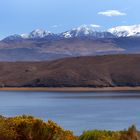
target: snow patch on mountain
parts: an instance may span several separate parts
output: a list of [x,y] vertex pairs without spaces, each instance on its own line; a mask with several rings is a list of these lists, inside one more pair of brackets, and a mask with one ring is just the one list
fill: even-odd
[[43,38],[49,35],[52,35],[52,33],[48,31],[41,29],[35,29],[37,30],[33,30],[29,35],[28,34],[29,38]]
[[95,27],[94,27],[91,25],[82,25],[76,28],[74,28],[70,30],[63,33],[62,34],[63,37],[67,38],[76,37],[87,36],[93,34],[95,31]]
[[28,39],[29,38],[29,34],[21,34],[20,36],[24,39]]
[[81,37],[79,38],[83,37],[96,38],[113,38],[114,36],[114,35],[110,33],[105,31],[103,32],[102,32],[96,29],[100,27],[101,26],[94,25],[94,27],[91,23],[91,25],[83,25],[76,28],[74,28],[61,34],[62,37],[67,38],[74,38]]
[[119,37],[136,37],[140,36],[140,23],[139,25],[125,26],[119,26],[112,28],[108,29],[107,31]]
[[3,39],[5,41],[15,41],[25,39],[38,39],[45,38],[45,37],[53,35],[54,34],[50,32],[42,29],[37,29],[35,30],[34,30],[28,34],[28,33],[23,34],[19,35],[17,34],[9,36]]

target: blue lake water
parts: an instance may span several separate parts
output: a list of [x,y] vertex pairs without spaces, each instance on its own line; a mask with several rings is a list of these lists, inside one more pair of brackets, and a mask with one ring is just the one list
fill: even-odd
[[122,129],[126,128],[132,124],[136,124],[137,128],[140,129],[140,92],[109,92],[77,93],[70,93],[62,92],[64,93],[42,92],[19,92],[12,91],[8,92],[0,91],[0,114],[6,116],[12,116],[26,114],[35,116],[47,121],[49,119],[53,120],[63,127],[63,128],[73,130],[75,134],[80,134],[83,130],[98,129],[104,129],[115,130]]

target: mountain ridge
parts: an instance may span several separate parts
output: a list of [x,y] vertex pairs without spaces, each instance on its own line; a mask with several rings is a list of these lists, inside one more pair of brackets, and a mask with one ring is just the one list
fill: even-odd
[[79,38],[88,37],[93,39],[100,38],[109,38],[126,37],[140,37],[140,24],[137,25],[125,26],[118,26],[108,29],[105,31],[98,30],[94,27],[91,25],[82,25],[80,26],[67,31],[59,33],[53,33],[49,31],[42,29],[36,29],[32,31],[28,34],[24,34],[18,35],[20,34],[11,35],[1,40],[4,41],[8,41],[26,39],[44,39],[50,36],[51,37],[56,36],[60,39],[65,38]]
[[140,37],[140,24],[138,25],[124,26],[119,26],[108,29],[107,31],[117,36],[118,37]]

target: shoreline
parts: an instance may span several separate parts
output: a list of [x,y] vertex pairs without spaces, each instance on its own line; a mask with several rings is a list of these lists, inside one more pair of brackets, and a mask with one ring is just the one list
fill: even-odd
[[0,88],[0,91],[31,91],[38,92],[36,91],[49,92],[99,92],[97,91],[101,92],[114,91],[140,91],[140,86],[136,87],[105,87],[99,88],[101,87],[97,88],[83,87],[6,87]]

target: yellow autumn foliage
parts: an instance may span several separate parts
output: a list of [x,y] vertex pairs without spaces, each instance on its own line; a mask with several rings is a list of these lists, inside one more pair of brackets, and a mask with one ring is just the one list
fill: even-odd
[[140,140],[140,133],[133,124],[128,130],[118,131],[97,130],[86,131],[85,130],[81,136],[74,136],[73,132],[68,130],[65,130],[59,126],[54,122],[50,120],[47,121],[49,122],[44,122],[43,120],[35,118],[31,116],[21,115],[23,116],[20,116],[8,118],[1,116],[0,117],[0,140]]

